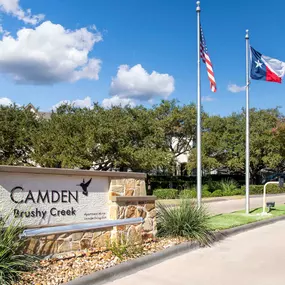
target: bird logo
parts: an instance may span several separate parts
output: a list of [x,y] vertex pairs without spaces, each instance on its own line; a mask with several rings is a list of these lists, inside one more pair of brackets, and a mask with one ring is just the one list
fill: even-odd
[[88,188],[92,180],[92,178],[88,181],[86,183],[84,178],[83,181],[84,182],[82,182],[78,185],[75,186],[81,186],[83,191],[83,193],[82,191],[83,195],[88,196],[88,192],[87,188]]

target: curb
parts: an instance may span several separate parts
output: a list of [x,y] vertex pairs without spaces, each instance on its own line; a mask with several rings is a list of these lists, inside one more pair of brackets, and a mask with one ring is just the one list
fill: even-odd
[[[63,283],[66,285],[101,285],[106,283],[126,276],[136,272],[143,269],[150,267],[163,261],[181,254],[195,250],[201,248],[198,242],[187,242],[174,246],[173,246],[164,250],[132,260],[127,261],[109,268],[99,271],[90,274],[82,277],[77,278],[67,283]],[[215,243],[220,241],[228,237],[251,230],[257,228],[267,225],[275,223],[279,221],[285,220],[285,216],[282,216],[274,218],[268,219],[240,226],[230,229],[225,230],[215,233]]]

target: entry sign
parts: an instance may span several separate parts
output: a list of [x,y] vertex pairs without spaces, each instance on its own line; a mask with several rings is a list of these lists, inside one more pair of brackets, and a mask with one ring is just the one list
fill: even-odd
[[109,210],[108,203],[108,196],[109,182],[108,177],[81,177],[77,175],[53,175],[26,173],[10,173],[0,172],[0,215],[6,216],[9,215],[16,219],[20,219],[24,226],[33,226],[58,225],[90,222],[94,222],[107,219]]
[[284,186],[284,178],[280,177],[279,180],[279,187],[283,188]]

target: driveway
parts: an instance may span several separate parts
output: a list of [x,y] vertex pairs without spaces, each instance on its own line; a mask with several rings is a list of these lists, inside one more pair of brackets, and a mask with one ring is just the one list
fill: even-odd
[[203,248],[168,260],[149,268],[145,269],[134,274],[105,284],[108,285],[187,285],[191,284],[196,285],[249,285],[256,284],[260,285],[279,284],[284,284],[285,280],[285,273],[284,269],[285,261],[285,221],[277,223],[246,232],[229,238],[217,244],[210,248]]
[[[242,198],[239,196],[235,197],[229,197],[211,198],[207,198],[202,200],[204,205],[209,211],[212,214],[229,213],[231,212],[245,209],[245,198]],[[260,207],[262,207],[263,203],[263,195],[252,195],[250,198],[250,208],[253,209]],[[277,205],[281,205],[285,203],[285,194],[268,194],[266,200],[269,201],[275,201]],[[160,200],[156,202],[170,205],[174,207],[179,204],[181,200],[178,199],[174,200]]]
[[[227,213],[240,210],[245,209],[245,200],[243,197],[242,199],[238,199],[221,201],[216,202],[204,203],[204,204],[208,209],[210,213],[214,214]],[[262,207],[263,203],[263,197],[261,196],[252,196],[250,199],[250,208],[253,209],[260,207]],[[277,205],[280,205],[285,203],[285,194],[281,194],[279,195],[268,195],[266,200],[269,201],[275,201]]]

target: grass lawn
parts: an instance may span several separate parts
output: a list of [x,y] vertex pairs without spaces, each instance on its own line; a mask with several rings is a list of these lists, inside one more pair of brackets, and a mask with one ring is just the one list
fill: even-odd
[[222,214],[210,217],[209,219],[210,227],[214,230],[218,230],[227,229],[246,224],[266,219],[274,217],[279,216],[285,215],[285,205],[280,205],[282,206],[277,206],[273,209],[271,211],[269,215],[263,215],[265,216],[260,215],[262,212],[262,208],[258,208],[251,211],[249,215],[245,215],[244,210],[243,211],[239,211],[227,214]]

